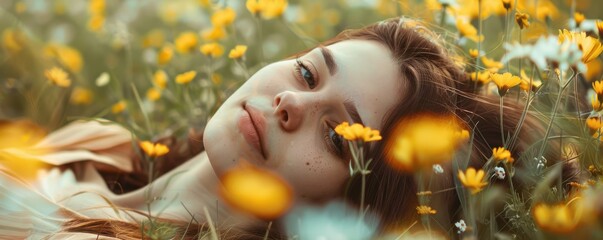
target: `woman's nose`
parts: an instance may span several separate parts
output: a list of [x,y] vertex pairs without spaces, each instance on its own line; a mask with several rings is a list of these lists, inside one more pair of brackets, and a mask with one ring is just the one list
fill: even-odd
[[276,95],[274,99],[273,106],[275,109],[275,114],[279,120],[279,123],[285,131],[294,131],[299,128],[303,120],[305,107],[303,102],[299,93],[289,91],[285,91]]

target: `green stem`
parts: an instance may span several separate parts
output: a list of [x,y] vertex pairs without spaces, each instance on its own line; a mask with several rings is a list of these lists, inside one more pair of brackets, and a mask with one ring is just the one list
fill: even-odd
[[440,21],[440,26],[443,27],[444,27],[445,20],[446,16],[446,9],[448,5],[446,4],[444,5],[442,5],[442,9]]
[[[568,85],[571,81],[572,78],[570,78],[567,83],[563,84],[560,88],[558,95],[552,110],[553,110],[552,115],[546,130],[545,135],[538,155],[538,158],[542,157],[546,148],[546,144],[548,141],[548,137],[550,134],[554,120],[557,114],[557,108],[559,104],[562,97],[563,92]],[[564,74],[562,71],[561,75],[563,76]],[[563,77],[560,78],[563,79]]]
[[502,143],[503,147],[507,147],[505,141],[504,125],[503,116],[504,118],[503,111],[503,96],[500,96],[500,102],[499,106],[500,112],[500,125],[501,135]]

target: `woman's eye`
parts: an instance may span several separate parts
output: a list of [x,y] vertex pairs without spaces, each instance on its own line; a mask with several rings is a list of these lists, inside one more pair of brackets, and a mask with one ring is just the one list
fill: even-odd
[[335,153],[340,156],[343,156],[343,147],[344,139],[340,135],[335,132],[333,128],[329,127],[328,130],[328,139],[330,146],[334,151],[335,149]]
[[300,77],[307,83],[310,89],[314,89],[316,86],[316,81],[314,76],[312,73],[301,60],[297,59],[296,60],[296,71],[299,76]]

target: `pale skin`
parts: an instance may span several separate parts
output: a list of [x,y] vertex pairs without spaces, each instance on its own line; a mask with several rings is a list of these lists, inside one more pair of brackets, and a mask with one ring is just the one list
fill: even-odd
[[[386,47],[376,42],[364,40],[347,40],[329,46],[316,48],[297,59],[285,60],[268,65],[256,73],[221,106],[206,126],[204,137],[205,152],[159,178],[152,185],[153,196],[160,198],[151,204],[151,212],[154,216],[167,205],[160,216],[190,222],[192,212],[197,220],[204,219],[204,208],[208,208],[212,218],[218,218],[218,224],[238,225],[254,224],[255,220],[230,210],[216,194],[220,176],[244,161],[281,175],[291,186],[295,194],[295,203],[306,202],[322,202],[339,196],[349,176],[349,156],[347,144],[331,129],[343,121],[360,122],[374,129],[380,129],[383,118],[400,100],[401,82],[397,65]],[[243,135],[238,124],[246,109],[264,117],[264,132],[260,133],[262,149],[256,149]],[[148,187],[123,195],[106,194],[118,205],[148,212],[145,196]]]

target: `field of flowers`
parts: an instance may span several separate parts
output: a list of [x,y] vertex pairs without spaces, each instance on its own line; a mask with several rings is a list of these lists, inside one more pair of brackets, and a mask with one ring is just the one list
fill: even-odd
[[[171,150],[161,144],[153,144],[157,139],[168,136],[185,139],[191,131],[199,131],[225,99],[261,67],[314,46],[345,29],[361,27],[391,17],[404,16],[422,21],[457,50],[456,62],[465,67],[468,80],[473,81],[476,91],[500,98],[501,129],[505,102],[515,102],[541,119],[546,129],[545,137],[534,144],[533,151],[515,160],[507,148],[518,140],[517,133],[501,137],[506,146],[495,146],[482,169],[458,168],[458,187],[467,189],[461,197],[463,216],[446,233],[405,231],[420,223],[429,231],[429,218],[440,213],[429,205],[429,197],[432,193],[428,186],[419,186],[417,211],[421,218],[406,228],[377,234],[372,224],[359,225],[349,218],[364,217],[341,214],[341,205],[328,205],[325,211],[334,211],[332,219],[317,210],[307,222],[318,222],[307,226],[310,230],[293,234],[302,239],[318,237],[307,232],[319,232],[328,238],[342,234],[389,239],[416,238],[421,237],[475,239],[478,234],[495,239],[544,239],[582,237],[592,239],[603,239],[603,196],[601,147],[603,124],[603,3],[593,0],[248,0],[93,0],[79,1],[57,0],[2,0],[0,7],[0,149],[30,146],[49,132],[77,119],[108,119],[129,129],[136,138],[148,161],[155,161]],[[441,127],[441,119],[424,118],[410,126],[404,141],[414,141],[415,149],[396,148],[394,154],[401,169],[425,176],[425,168],[432,175],[442,171],[440,164],[451,159],[458,146],[459,137],[470,143],[474,136],[472,131]],[[235,207],[266,219],[279,218],[287,209],[292,194],[259,169],[243,168],[238,176],[236,172],[225,181],[225,186],[232,188],[223,196]],[[353,174],[370,175],[370,162],[361,158],[363,141],[380,141],[379,132],[359,125],[342,124],[335,130],[349,141],[354,157],[349,169]],[[580,166],[581,182],[561,182],[561,164],[550,164],[542,157],[547,141],[561,141],[560,155]],[[250,192],[238,188],[240,181],[262,185],[275,184],[273,194],[240,199]],[[535,183],[527,196],[513,191],[513,182],[527,174]],[[411,135],[439,135],[444,144],[434,144]],[[497,197],[505,200],[503,212],[491,212],[490,205]],[[514,164],[524,160],[530,172],[515,175]],[[502,216],[509,221],[511,226],[496,227],[491,219]],[[489,185],[498,181],[506,181],[512,189],[506,191]],[[12,166],[26,176],[36,169],[17,166]],[[424,157],[406,161],[410,155]],[[360,210],[371,209],[360,203]]]

